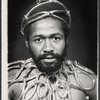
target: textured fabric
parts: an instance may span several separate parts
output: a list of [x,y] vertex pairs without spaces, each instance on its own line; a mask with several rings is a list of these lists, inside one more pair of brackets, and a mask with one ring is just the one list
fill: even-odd
[[[52,0],[52,2],[46,1],[48,2],[44,2],[37,4],[34,6],[33,7],[26,15],[25,14],[22,20],[21,31],[23,35],[24,33],[25,28],[34,22],[43,18],[48,17],[54,17],[59,19],[65,22],[66,22],[68,29],[70,27],[71,19],[69,11],[63,4],[57,1],[53,2]],[[54,13],[53,14],[49,12],[51,12],[54,11]],[[48,13],[42,13],[46,11]]]
[[[77,61],[72,62],[74,61],[66,60],[64,61],[62,66],[60,70],[52,75],[49,75],[49,76],[44,73],[40,72],[39,71],[35,65],[32,59],[29,59],[25,61],[21,61],[15,62],[9,65],[9,72],[14,69],[18,69],[19,68],[19,70],[15,76],[11,79],[9,81],[9,89],[12,87],[14,87],[13,94],[15,94],[15,97],[12,95],[13,98],[18,98],[13,100],[66,100],[74,100],[72,90],[77,92],[85,98],[81,100],[89,100],[89,98],[88,91],[92,89],[94,87],[95,83],[94,79],[92,76],[94,73],[90,70],[77,63]],[[92,83],[88,86],[84,85],[85,81],[81,79],[82,77],[88,79],[89,83]],[[14,67],[15,65],[19,65],[19,67],[18,66]],[[19,90],[17,90],[17,87],[19,87]]]

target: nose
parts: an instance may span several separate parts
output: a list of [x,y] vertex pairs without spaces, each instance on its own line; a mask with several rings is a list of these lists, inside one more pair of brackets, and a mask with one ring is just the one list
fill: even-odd
[[43,52],[47,53],[55,51],[54,50],[53,46],[50,40],[48,39],[46,39],[45,42],[43,49]]

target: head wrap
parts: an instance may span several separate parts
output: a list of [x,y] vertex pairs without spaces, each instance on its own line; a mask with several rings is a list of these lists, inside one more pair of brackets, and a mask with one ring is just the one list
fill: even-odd
[[50,17],[48,16],[56,18],[66,23],[66,24],[69,29],[71,22],[70,11],[60,2],[56,0],[37,0],[36,5],[32,7],[32,9],[25,15],[24,16],[22,20],[21,28],[21,32],[24,36],[24,31],[27,27],[28,26],[33,23],[37,21],[46,17]]

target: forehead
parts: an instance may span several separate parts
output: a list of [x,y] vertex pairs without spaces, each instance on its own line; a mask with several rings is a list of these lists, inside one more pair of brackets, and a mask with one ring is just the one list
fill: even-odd
[[29,28],[31,32],[34,31],[44,30],[53,29],[57,29],[55,30],[63,28],[62,27],[62,21],[61,21],[58,19],[50,17],[46,17],[48,18],[45,18],[35,22],[36,23],[31,24]]

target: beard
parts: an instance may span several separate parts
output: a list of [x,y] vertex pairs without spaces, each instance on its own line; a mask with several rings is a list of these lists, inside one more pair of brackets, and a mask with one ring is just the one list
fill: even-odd
[[[60,69],[63,61],[64,61],[64,59],[67,53],[67,45],[65,45],[65,47],[63,51],[62,55],[59,55],[57,52],[56,54],[52,53],[53,52],[43,54],[38,56],[38,57],[35,56],[30,47],[29,45],[29,51],[32,57],[32,58],[34,61],[39,71],[44,72],[49,75],[54,73]],[[50,63],[46,63],[46,67],[42,62],[42,60],[46,58],[48,55],[51,56],[53,56],[51,57],[56,59],[56,61],[53,65]]]

